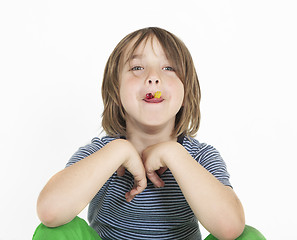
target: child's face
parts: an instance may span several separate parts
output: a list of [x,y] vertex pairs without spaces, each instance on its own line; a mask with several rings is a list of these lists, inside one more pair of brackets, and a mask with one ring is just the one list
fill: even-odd
[[[141,126],[152,130],[155,127],[166,127],[170,126],[172,132],[175,122],[175,117],[183,104],[184,94],[184,87],[182,82],[178,77],[166,56],[161,45],[155,37],[149,38],[147,42],[143,41],[136,49],[131,60],[129,60],[127,54],[134,42],[129,45],[122,60],[121,71],[119,75],[120,87],[120,99],[126,113],[126,122],[127,128],[130,126]],[[146,94],[151,93],[153,94],[158,91],[162,92],[159,100],[150,102],[146,101]]]

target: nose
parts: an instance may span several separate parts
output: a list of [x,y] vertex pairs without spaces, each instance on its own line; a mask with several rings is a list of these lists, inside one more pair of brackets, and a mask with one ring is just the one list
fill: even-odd
[[151,66],[147,68],[146,83],[147,84],[150,86],[161,84],[161,74],[159,70],[154,66]]
[[151,80],[153,79],[148,79],[149,86],[150,85],[155,84],[159,84],[160,81],[157,79]]

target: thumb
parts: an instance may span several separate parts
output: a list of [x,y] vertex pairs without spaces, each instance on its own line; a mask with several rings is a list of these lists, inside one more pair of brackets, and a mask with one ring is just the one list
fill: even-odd
[[132,201],[132,200],[136,195],[141,193],[146,187],[147,185],[147,181],[145,176],[138,179],[136,176],[134,179],[134,186],[130,191],[125,194],[126,199],[128,202]]
[[117,175],[120,176],[124,176],[125,172],[125,167],[124,166],[120,166],[117,170]]
[[159,176],[156,172],[157,171],[148,171],[147,174],[147,176],[154,185],[154,186],[158,188],[160,187],[164,187],[165,183],[164,182]]

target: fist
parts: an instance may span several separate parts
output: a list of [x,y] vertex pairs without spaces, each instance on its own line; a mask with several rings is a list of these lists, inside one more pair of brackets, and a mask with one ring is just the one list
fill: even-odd
[[142,158],[147,177],[153,183],[155,187],[162,187],[166,184],[164,182],[160,177],[160,175],[166,171],[167,167],[165,160],[166,160],[166,151],[170,151],[167,146],[171,143],[169,142],[165,142],[153,145],[152,145],[145,149],[142,153]]

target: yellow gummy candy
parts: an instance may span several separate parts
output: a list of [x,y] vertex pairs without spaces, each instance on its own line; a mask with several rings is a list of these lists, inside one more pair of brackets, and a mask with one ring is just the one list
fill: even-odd
[[154,94],[154,98],[160,98],[161,97],[161,93],[162,92],[158,91]]

